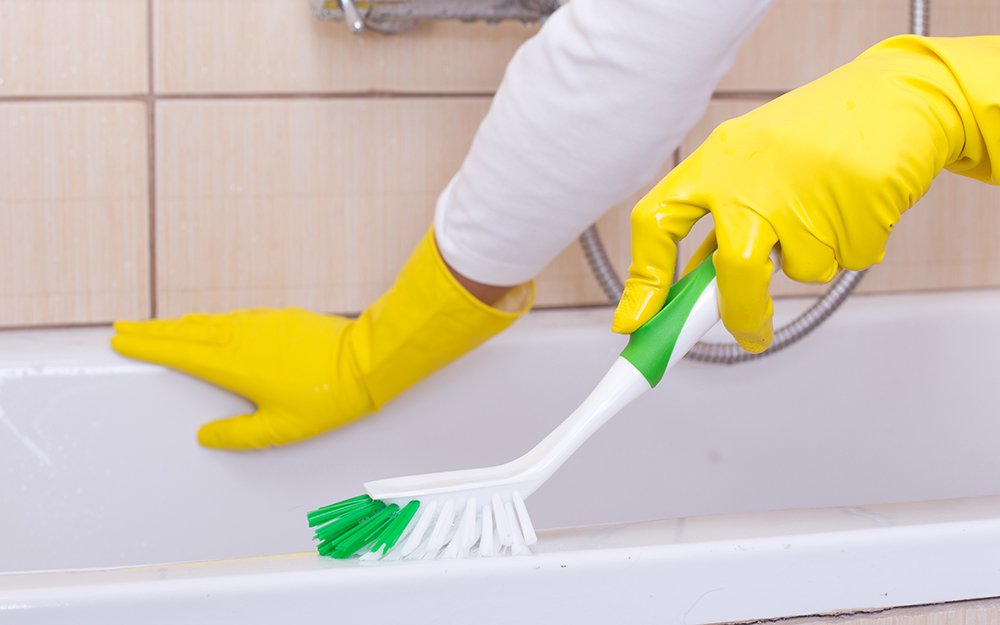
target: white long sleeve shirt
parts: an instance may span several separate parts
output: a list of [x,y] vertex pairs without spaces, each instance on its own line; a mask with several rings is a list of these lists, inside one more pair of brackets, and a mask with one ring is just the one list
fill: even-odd
[[437,200],[434,229],[441,254],[454,269],[477,282],[496,285],[516,285],[531,279],[604,212],[648,183],[706,109],[714,87],[731,66],[738,47],[758,24],[774,0],[573,0],[554,13],[536,35],[517,50],[461,168]]

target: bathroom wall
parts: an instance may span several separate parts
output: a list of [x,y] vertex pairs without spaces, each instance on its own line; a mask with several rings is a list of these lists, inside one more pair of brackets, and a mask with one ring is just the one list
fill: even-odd
[[[306,0],[0,0],[0,327],[105,323],[113,319],[178,315],[189,311],[292,305],[333,312],[357,312],[386,288],[429,222],[436,196],[459,165],[512,53],[537,29],[519,24],[426,24],[402,35],[350,35],[343,24],[313,21]],[[715,124],[827,72],[884,37],[907,31],[909,0],[780,0],[747,44],[706,115],[679,151],[688,154]],[[1000,286],[1000,190],[945,174],[893,236],[886,262],[872,271],[862,288],[874,291]],[[603,302],[576,246],[570,247],[538,278],[539,306],[573,306]],[[932,3],[931,35],[1000,34],[1000,0],[950,0]],[[621,272],[628,263],[628,210],[640,193],[610,210],[599,226]],[[778,293],[802,292],[803,287],[782,283]]]

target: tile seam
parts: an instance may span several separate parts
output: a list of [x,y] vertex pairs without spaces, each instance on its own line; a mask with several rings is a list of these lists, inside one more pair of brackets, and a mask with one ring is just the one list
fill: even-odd
[[7,103],[34,102],[144,102],[148,99],[148,94],[95,94],[57,95],[8,95],[0,96],[0,104]]
[[86,328],[108,327],[112,327],[113,321],[109,320],[103,321],[62,322],[47,324],[28,324],[0,325],[0,331],[4,332],[23,331],[37,331],[56,330]]
[[156,103],[155,82],[155,11],[154,0],[147,0],[147,92],[146,97],[147,119],[147,159],[148,209],[149,273],[149,316],[153,318],[157,317],[158,308],[157,295],[156,222],[156,193],[157,189],[155,107]]
[[320,99],[332,100],[337,99],[436,99],[459,98],[493,98],[496,92],[482,92],[478,91],[462,92],[408,92],[404,91],[382,92],[367,91],[359,92],[331,92],[319,91],[311,92],[195,92],[173,93],[159,93],[155,95],[157,100],[275,100]]
[[789,92],[785,90],[718,90],[713,92],[712,99],[717,100],[748,99],[763,99],[772,100]]
[[[0,103],[35,102],[53,102],[122,101],[143,102],[165,100],[236,100],[327,99],[435,99],[458,98],[487,98],[495,96],[495,92],[487,91],[452,92],[409,92],[405,91],[379,92],[366,91],[360,92],[191,92],[181,93],[156,93],[151,87],[149,92],[136,94],[64,94],[0,95]],[[716,91],[711,98],[718,100],[739,99],[771,99],[784,95],[787,91]],[[153,70],[151,62],[149,70],[151,83]]]

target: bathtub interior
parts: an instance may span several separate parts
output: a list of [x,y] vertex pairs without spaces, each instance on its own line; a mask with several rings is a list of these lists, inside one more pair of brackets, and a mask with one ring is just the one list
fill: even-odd
[[[502,463],[526,451],[571,412],[607,370],[625,340],[608,332],[611,309],[535,312],[467,358],[422,383],[374,416],[305,443],[256,452],[234,453],[199,448],[194,436],[199,423],[249,410],[247,401],[184,375],[117,357],[107,346],[108,328],[9,332],[0,334],[0,572],[100,567],[217,559],[311,550],[304,514],[314,507],[360,493],[364,480]],[[1000,422],[996,372],[1000,370],[1000,291],[859,297],[803,344],[755,363],[725,367],[683,361],[663,382],[600,430],[527,504],[538,527],[549,528],[715,514],[942,499],[1000,493]],[[803,305],[800,300],[781,301],[778,315],[785,318]]]

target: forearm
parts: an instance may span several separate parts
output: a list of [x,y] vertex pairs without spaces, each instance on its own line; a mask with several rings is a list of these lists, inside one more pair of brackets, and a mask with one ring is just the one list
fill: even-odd
[[490,110],[478,132],[464,164],[438,202],[435,227],[442,254],[453,268],[472,280],[489,284],[516,284],[530,279],[601,214],[649,182],[703,112],[717,82],[727,71],[740,44],[761,19],[772,0],[755,0],[746,2],[666,0],[574,0],[554,14],[536,37],[525,43],[512,60]]

